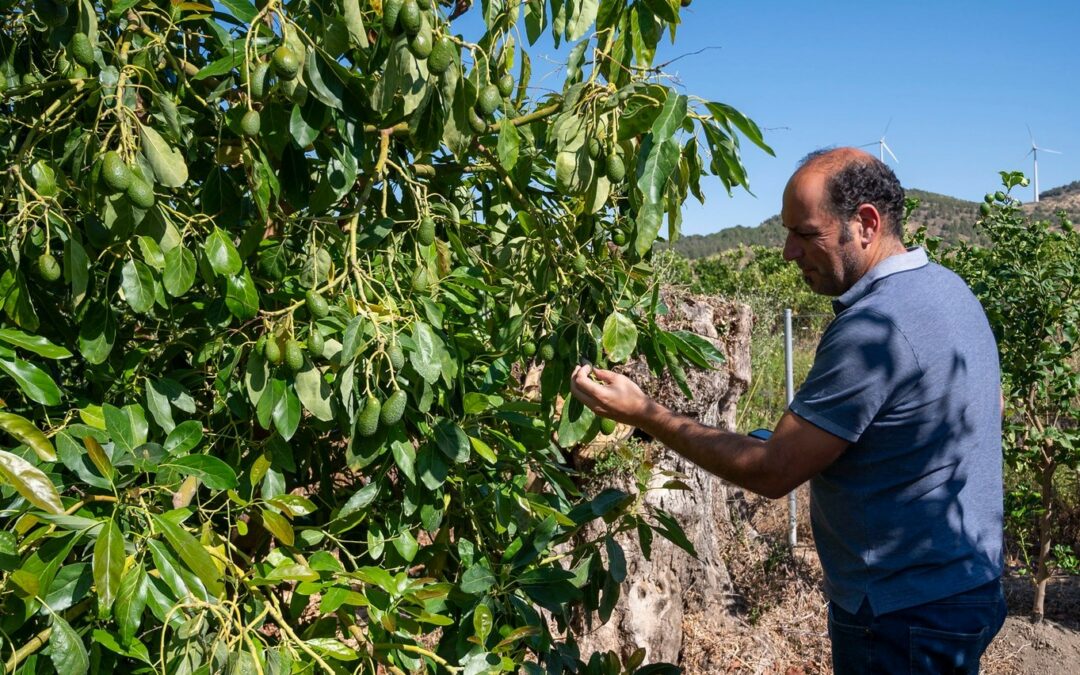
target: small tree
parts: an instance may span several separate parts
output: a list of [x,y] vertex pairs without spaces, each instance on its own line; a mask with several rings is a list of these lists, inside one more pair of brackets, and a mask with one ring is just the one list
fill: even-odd
[[962,245],[945,252],[943,261],[966,279],[982,303],[998,341],[1006,409],[1004,448],[1006,462],[1017,470],[1034,474],[1038,485],[1027,488],[1040,503],[1037,527],[1038,549],[1035,598],[1032,610],[1037,621],[1043,617],[1046,582],[1050,575],[1055,474],[1061,466],[1076,470],[1080,462],[1080,376],[1074,363],[1080,346],[1080,264],[1075,256],[1080,247],[1080,234],[1063,214],[1057,223],[1027,218],[1019,202],[1007,194],[1014,187],[1028,185],[1020,172],[1001,172],[1005,191],[987,195],[979,225],[991,239],[987,248]]

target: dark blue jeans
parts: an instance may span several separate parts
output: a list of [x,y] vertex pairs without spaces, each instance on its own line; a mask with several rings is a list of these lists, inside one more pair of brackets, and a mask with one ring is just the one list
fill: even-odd
[[833,671],[837,675],[887,674],[977,674],[982,654],[1003,625],[1007,610],[1000,581],[996,580],[977,588],[929,603],[873,617],[868,602],[864,601],[857,613],[852,614],[830,602],[829,608],[829,633],[832,645]]

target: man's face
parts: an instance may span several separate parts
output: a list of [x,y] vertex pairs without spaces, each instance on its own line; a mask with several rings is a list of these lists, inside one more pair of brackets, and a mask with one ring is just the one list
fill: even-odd
[[[823,206],[825,191],[825,174],[811,169],[800,171],[793,176],[785,189],[781,217],[784,226],[788,231],[783,251],[784,259],[798,264],[804,279],[815,293],[837,297],[850,288],[859,277],[861,249],[854,222],[843,223]],[[847,227],[850,235],[845,243],[841,243],[841,227]]]

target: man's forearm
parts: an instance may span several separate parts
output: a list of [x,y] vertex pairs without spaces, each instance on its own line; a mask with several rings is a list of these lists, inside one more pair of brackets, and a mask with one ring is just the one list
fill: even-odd
[[768,461],[768,445],[761,440],[704,425],[688,417],[674,413],[660,404],[653,402],[637,422],[638,428],[702,468],[734,484],[760,494],[773,497],[777,492],[777,467]]

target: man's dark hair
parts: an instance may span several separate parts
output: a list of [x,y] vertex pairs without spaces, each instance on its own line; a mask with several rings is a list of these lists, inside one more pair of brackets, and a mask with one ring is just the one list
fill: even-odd
[[[894,173],[889,167],[878,159],[864,153],[852,154],[830,148],[815,151],[806,156],[799,164],[800,168],[821,162],[828,174],[826,181],[826,208],[844,223],[854,217],[860,204],[872,204],[882,216],[888,233],[899,239],[903,237],[904,190]],[[851,238],[850,231],[845,227],[840,230],[842,244]]]

